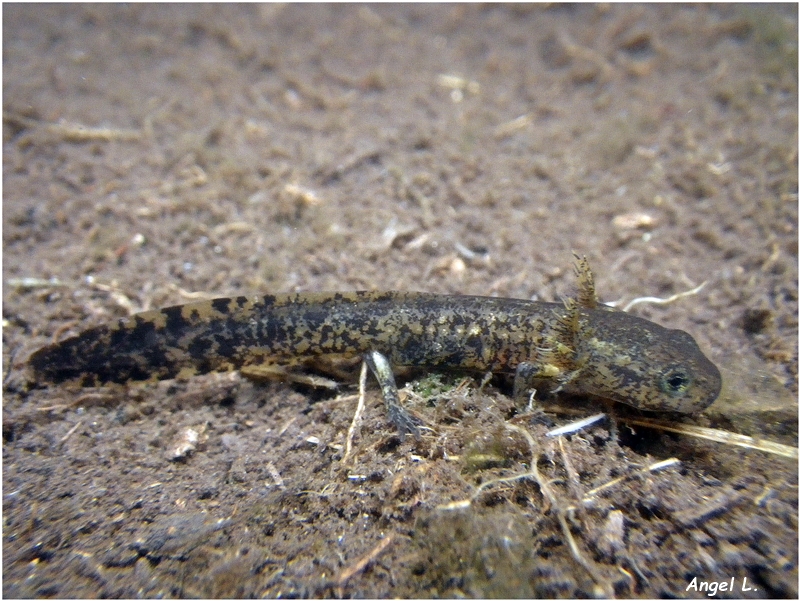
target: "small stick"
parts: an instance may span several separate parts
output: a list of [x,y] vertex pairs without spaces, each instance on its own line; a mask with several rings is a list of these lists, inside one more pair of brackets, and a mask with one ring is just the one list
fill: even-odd
[[361,368],[359,380],[359,395],[357,407],[348,431],[345,448],[345,454],[342,461],[346,464],[352,451],[352,442],[356,428],[360,420],[364,410],[365,404],[365,394],[367,374],[367,363],[364,361]]
[[114,396],[110,394],[97,392],[99,393],[87,393],[82,395],[70,403],[58,404],[37,408],[37,411],[42,412],[73,408],[82,404],[88,401],[106,401],[114,398]]
[[82,424],[83,420],[79,420],[59,441],[59,444],[63,444]]
[[[634,472],[617,477],[585,493],[580,502],[585,505],[590,505],[595,499],[598,494],[603,491],[611,488],[625,481],[647,473],[652,473],[681,463],[677,458],[669,458],[644,467]],[[572,505],[566,508],[567,512],[576,510],[576,505]]]
[[134,141],[142,139],[142,134],[139,130],[127,129],[118,129],[106,127],[92,127],[77,123],[71,123],[63,121],[55,123],[42,122],[20,115],[8,114],[3,115],[4,120],[15,122],[25,127],[33,129],[41,129],[68,142],[112,141],[116,140],[127,141]]
[[277,468],[273,463],[268,461],[265,466],[268,472],[272,478],[276,486],[282,490],[286,488],[283,480]]
[[547,432],[546,436],[550,437],[559,436],[575,432],[596,422],[601,420],[605,417],[605,413],[599,413],[583,419],[569,423],[560,427],[554,429]]
[[707,282],[705,281],[695,288],[684,292],[678,293],[666,298],[650,297],[641,297],[631,300],[623,309],[624,312],[628,312],[634,305],[646,303],[665,305],[684,297],[694,295],[698,293],[703,289]]
[[378,543],[372,550],[362,557],[351,566],[342,571],[336,581],[339,587],[343,586],[350,578],[363,570],[382,552],[393,542],[394,534],[389,534]]
[[796,460],[798,459],[798,448],[776,442],[721,430],[708,428],[681,423],[667,423],[662,421],[642,418],[626,418],[619,420],[625,424],[642,426],[686,435],[731,445],[754,449]]

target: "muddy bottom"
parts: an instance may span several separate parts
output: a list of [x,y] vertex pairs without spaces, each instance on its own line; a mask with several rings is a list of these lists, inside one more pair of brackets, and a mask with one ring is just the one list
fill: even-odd
[[[203,5],[4,5],[3,254],[3,587],[4,597],[690,597],[761,598],[798,596],[797,397],[797,12],[795,6]],[[45,385],[34,380],[26,359],[41,346],[138,311],[215,297],[299,291],[392,289],[558,300],[575,292],[572,251],[590,258],[601,300],[625,303],[637,297],[667,298],[705,286],[668,304],[640,303],[631,312],[671,328],[688,331],[722,371],[725,387],[713,406],[696,416],[643,415],[633,409],[566,394],[518,405],[503,380],[425,371],[402,376],[404,403],[423,426],[420,438],[400,437],[388,421],[379,390],[369,379],[363,417],[353,426],[359,394],[356,379],[336,376],[337,388],[250,379],[236,372],[99,388]],[[748,447],[643,425],[642,418],[706,427],[755,438]],[[548,436],[550,429],[603,411],[607,417],[573,434]]]

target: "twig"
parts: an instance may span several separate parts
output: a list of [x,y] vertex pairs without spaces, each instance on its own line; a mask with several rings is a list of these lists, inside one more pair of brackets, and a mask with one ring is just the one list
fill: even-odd
[[583,491],[580,485],[580,479],[577,472],[574,467],[565,446],[565,439],[562,437],[558,437],[558,445],[564,467],[567,473],[569,486],[574,497],[579,498],[583,497]]
[[363,556],[352,565],[341,572],[336,581],[338,586],[341,587],[352,577],[363,570],[382,552],[393,542],[394,534],[389,534],[378,543],[373,549]]
[[98,392],[96,393],[87,393],[82,395],[70,403],[51,405],[37,408],[37,411],[43,412],[64,409],[68,409],[82,404],[88,401],[105,401],[115,398],[112,394]]
[[[601,492],[642,474],[654,472],[671,466],[680,464],[680,460],[676,458],[669,459],[657,462],[628,474],[616,478],[585,493],[580,502],[585,505],[589,505],[594,501],[594,497]],[[569,506],[565,511],[572,511],[577,507],[573,506]]]
[[277,468],[272,462],[268,461],[265,466],[273,481],[278,488],[282,490],[286,488],[283,480]]
[[641,297],[631,300],[622,310],[627,313],[634,305],[647,303],[664,305],[675,301],[681,298],[697,294],[702,290],[707,283],[707,281],[705,281],[698,286],[690,290],[675,294],[667,298],[649,297]]
[[12,121],[24,127],[34,130],[40,130],[69,142],[114,141],[134,141],[142,139],[142,131],[129,129],[119,129],[104,127],[92,127],[77,123],[71,123],[64,121],[53,123],[40,121],[16,114],[10,113],[4,113],[3,117],[4,121]]
[[583,428],[593,424],[605,418],[605,413],[600,413],[565,425],[554,429],[547,432],[545,436],[552,437],[575,432]]
[[359,380],[359,395],[358,402],[354,416],[348,431],[345,448],[345,454],[342,461],[346,464],[352,451],[352,442],[356,428],[360,420],[364,410],[365,402],[365,394],[367,374],[367,363],[364,361],[361,368]]
[[63,444],[82,424],[83,420],[79,420],[59,441],[59,444]]
[[798,459],[798,448],[771,441],[725,431],[679,423],[668,423],[660,421],[641,418],[620,418],[620,421],[627,424],[653,428],[737,446],[754,449],[796,460]]

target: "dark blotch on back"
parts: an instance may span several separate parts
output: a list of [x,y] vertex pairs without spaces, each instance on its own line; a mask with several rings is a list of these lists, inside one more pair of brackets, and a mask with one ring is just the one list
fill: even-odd
[[142,364],[141,359],[157,365],[163,363],[166,359],[158,345],[158,334],[154,323],[136,317],[133,325],[123,319],[121,328],[115,329],[103,326],[86,331],[78,336],[41,349],[32,355],[31,364],[39,377],[54,382],[78,380],[85,386],[110,382],[124,382],[130,379],[147,379],[152,375]]
[[230,299],[224,298],[219,298],[221,299],[216,299],[211,302],[212,307],[217,311],[223,314],[228,314],[230,310]]

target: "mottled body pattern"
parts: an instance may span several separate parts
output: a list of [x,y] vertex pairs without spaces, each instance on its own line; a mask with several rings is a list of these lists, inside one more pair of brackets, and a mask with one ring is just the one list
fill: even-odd
[[30,360],[39,381],[76,381],[85,386],[133,380],[163,379],[325,355],[365,356],[382,385],[392,419],[403,431],[415,429],[386,393],[395,387],[390,369],[376,367],[373,352],[384,356],[391,366],[418,366],[436,369],[454,368],[515,375],[515,392],[522,393],[533,387],[595,395],[647,410],[693,413],[713,403],[722,385],[719,371],[702,353],[693,338],[683,331],[666,329],[654,323],[598,304],[588,266],[579,262],[580,291],[576,298],[561,304],[512,299],[399,292],[305,293],[217,299],[145,312],[104,325],[34,352]]

